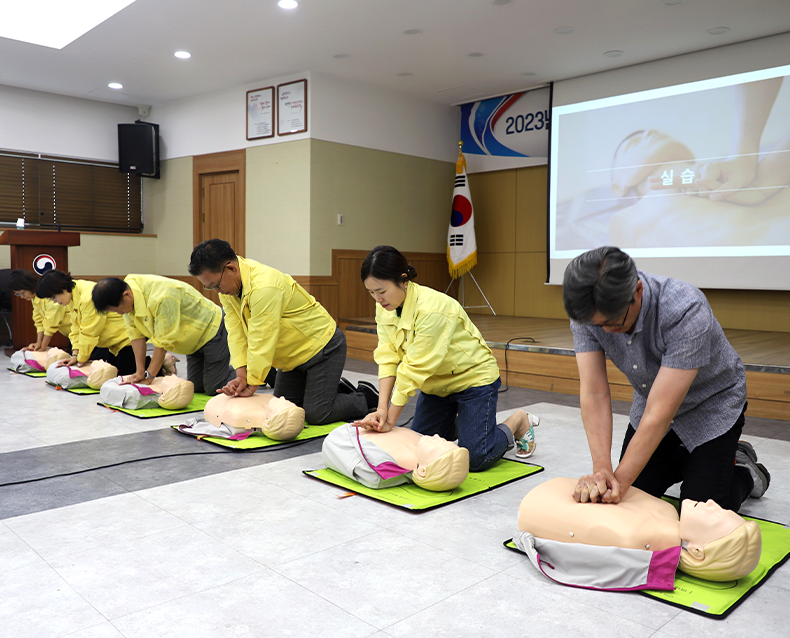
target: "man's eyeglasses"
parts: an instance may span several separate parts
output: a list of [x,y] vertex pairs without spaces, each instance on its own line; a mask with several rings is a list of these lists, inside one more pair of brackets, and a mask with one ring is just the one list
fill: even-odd
[[623,318],[622,322],[616,321],[612,322],[596,323],[590,323],[589,325],[597,327],[613,327],[618,328],[624,326],[627,320],[631,305],[633,304],[633,300],[629,305]]
[[226,265],[223,268],[222,273],[218,282],[214,285],[208,286],[204,286],[204,289],[207,290],[211,291],[215,291],[219,289],[221,285],[225,270],[226,269],[228,264],[224,264]]

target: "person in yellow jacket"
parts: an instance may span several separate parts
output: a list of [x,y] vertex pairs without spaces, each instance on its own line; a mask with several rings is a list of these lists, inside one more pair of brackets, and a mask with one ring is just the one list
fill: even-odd
[[46,299],[50,299],[62,306],[72,304],[71,315],[72,326],[69,337],[72,349],[71,358],[58,363],[57,365],[76,365],[80,367],[88,363],[92,359],[101,359],[116,367],[120,375],[134,374],[136,368],[134,355],[122,316],[99,313],[94,306],[90,295],[95,283],[87,280],[74,280],[69,274],[56,270],[49,270],[41,277],[36,287],[36,296]]
[[48,299],[43,299],[35,295],[35,291],[39,278],[35,273],[22,269],[13,269],[10,274],[8,284],[9,289],[17,296],[31,302],[33,307],[32,317],[37,333],[37,341],[21,349],[32,351],[46,351],[54,334],[58,332],[68,337],[71,329],[71,306],[61,306]]
[[[127,331],[136,358],[136,372],[125,379],[127,383],[150,383],[163,369],[172,366],[170,352],[187,356],[187,379],[193,383],[195,392],[202,392],[213,395],[235,375],[231,366],[226,331],[221,308],[198,292],[194,287],[184,282],[162,276],[131,274],[122,279],[106,278],[98,282],[92,292],[93,304],[99,312],[110,312],[123,315]],[[151,340],[154,348],[150,361],[146,364],[146,340]]]
[[251,396],[264,381],[272,365],[278,369],[273,395],[285,398],[304,409],[306,422],[317,425],[360,418],[379,402],[374,389],[341,394],[338,387],[345,362],[346,346],[345,336],[325,309],[290,276],[256,261],[237,256],[228,242],[218,239],[210,239],[196,246],[192,253],[188,270],[206,289],[217,291],[224,309],[232,364],[237,376],[222,389],[225,394],[233,396]]
[[482,471],[492,466],[518,441],[520,447],[525,446],[538,419],[532,414],[525,419],[512,419],[500,424],[496,424],[497,392],[501,384],[498,364],[479,331],[458,302],[447,295],[415,283],[416,271],[401,253],[391,246],[378,246],[369,253],[361,266],[361,277],[365,287],[377,303],[376,318],[379,341],[373,357],[379,368],[379,401],[377,410],[355,424],[382,432],[391,430],[411,396],[420,389],[411,429],[425,435],[437,434],[447,440],[458,440],[458,445],[469,450],[470,471]]

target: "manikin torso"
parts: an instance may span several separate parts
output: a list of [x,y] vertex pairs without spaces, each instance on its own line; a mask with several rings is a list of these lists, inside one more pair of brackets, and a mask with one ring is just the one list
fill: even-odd
[[690,552],[727,535],[745,522],[736,512],[722,508],[710,500],[704,503],[688,500],[683,500],[680,518],[671,504],[631,486],[619,504],[577,503],[572,496],[578,479],[557,477],[534,488],[524,497],[519,508],[518,528],[540,538],[569,542],[657,551],[680,545],[683,538]]
[[450,442],[436,435],[426,436],[404,427],[394,427],[390,432],[380,432],[359,428],[359,434],[390,454],[399,466],[413,471],[418,465],[424,467],[448,451],[459,447],[454,443]]
[[270,394],[256,393],[249,397],[232,397],[222,394],[218,394],[209,401],[204,411],[204,416],[208,422],[218,427],[224,424],[231,427],[243,430],[247,430],[255,428],[262,429],[267,421],[276,414],[294,404],[286,399],[274,397]]
[[578,479],[560,477],[545,482],[534,488],[524,497],[519,508],[518,526],[520,530],[529,532],[535,537],[566,542],[639,549],[662,550],[680,545],[679,524],[678,514],[671,504],[651,496],[636,488],[630,488],[619,504],[577,503],[572,495]]

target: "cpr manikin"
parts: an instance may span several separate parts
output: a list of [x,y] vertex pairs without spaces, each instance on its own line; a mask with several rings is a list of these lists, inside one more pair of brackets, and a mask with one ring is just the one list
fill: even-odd
[[52,366],[59,361],[69,359],[71,355],[59,348],[51,348],[44,351],[20,350],[13,353],[10,362],[10,367],[16,372],[25,373],[46,371]]
[[204,418],[219,431],[213,436],[223,436],[223,431],[229,431],[231,436],[242,439],[245,434],[259,431],[269,438],[278,441],[289,441],[297,437],[303,430],[305,423],[305,411],[290,401],[267,394],[254,394],[248,397],[236,397],[219,394],[209,400],[204,410]]
[[549,480],[531,490],[522,500],[519,510],[520,547],[530,541],[523,535],[532,536],[539,547],[541,540],[611,548],[621,548],[646,552],[670,552],[676,550],[679,555],[678,569],[701,579],[715,581],[735,580],[749,574],[760,560],[761,538],[758,523],[746,521],[733,511],[724,509],[711,500],[704,503],[685,499],[682,504],[680,518],[671,504],[631,486],[619,504],[577,503],[572,496],[577,480],[563,477]]
[[[119,375],[116,367],[102,360],[95,360],[81,366],[75,365],[71,366],[53,365],[47,368],[47,382],[59,388],[67,389],[90,388],[98,391],[107,381]],[[70,356],[64,353],[67,360]]]
[[155,377],[149,385],[125,383],[122,377],[117,377],[109,380],[101,386],[101,402],[111,406],[134,410],[152,408],[162,408],[170,410],[176,410],[185,408],[191,403],[194,397],[194,384],[190,381],[186,380],[175,375],[170,375],[163,377]]
[[437,435],[429,436],[420,434],[408,428],[396,427],[387,432],[373,431],[347,424],[332,431],[326,438],[322,447],[322,459],[328,467],[366,486],[376,489],[411,482],[425,489],[433,491],[447,491],[455,489],[466,479],[469,469],[469,454],[467,450]]

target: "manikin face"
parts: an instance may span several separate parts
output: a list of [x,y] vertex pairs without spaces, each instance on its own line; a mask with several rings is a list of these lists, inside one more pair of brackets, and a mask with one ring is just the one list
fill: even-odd
[[73,296],[71,292],[65,290],[53,296],[52,299],[54,302],[62,306],[67,306],[72,300]]
[[405,299],[408,283],[403,283],[399,284],[393,281],[376,279],[371,276],[364,280],[364,285],[376,303],[380,304],[384,310],[393,311],[402,305]]
[[431,436],[422,436],[417,445],[416,454],[417,466],[424,467],[447,452],[459,448],[455,443],[448,441],[437,435]]
[[630,189],[635,188],[638,195],[645,195],[649,190],[647,178],[652,175],[660,176],[665,169],[680,168],[675,177],[679,180],[679,172],[683,170],[684,164],[694,160],[693,154],[686,146],[667,135],[655,130],[647,130],[638,132],[626,138],[618,148],[614,157],[612,189],[615,194],[621,196],[627,194]]
[[288,408],[296,407],[294,403],[282,397],[273,397],[267,404],[265,409],[266,415],[265,419],[267,423],[272,418],[277,414]]
[[724,537],[743,524],[744,520],[735,512],[722,508],[711,499],[704,503],[687,499],[682,502],[680,518],[680,535],[681,539],[688,541],[688,551],[695,557],[702,558],[705,544]]

